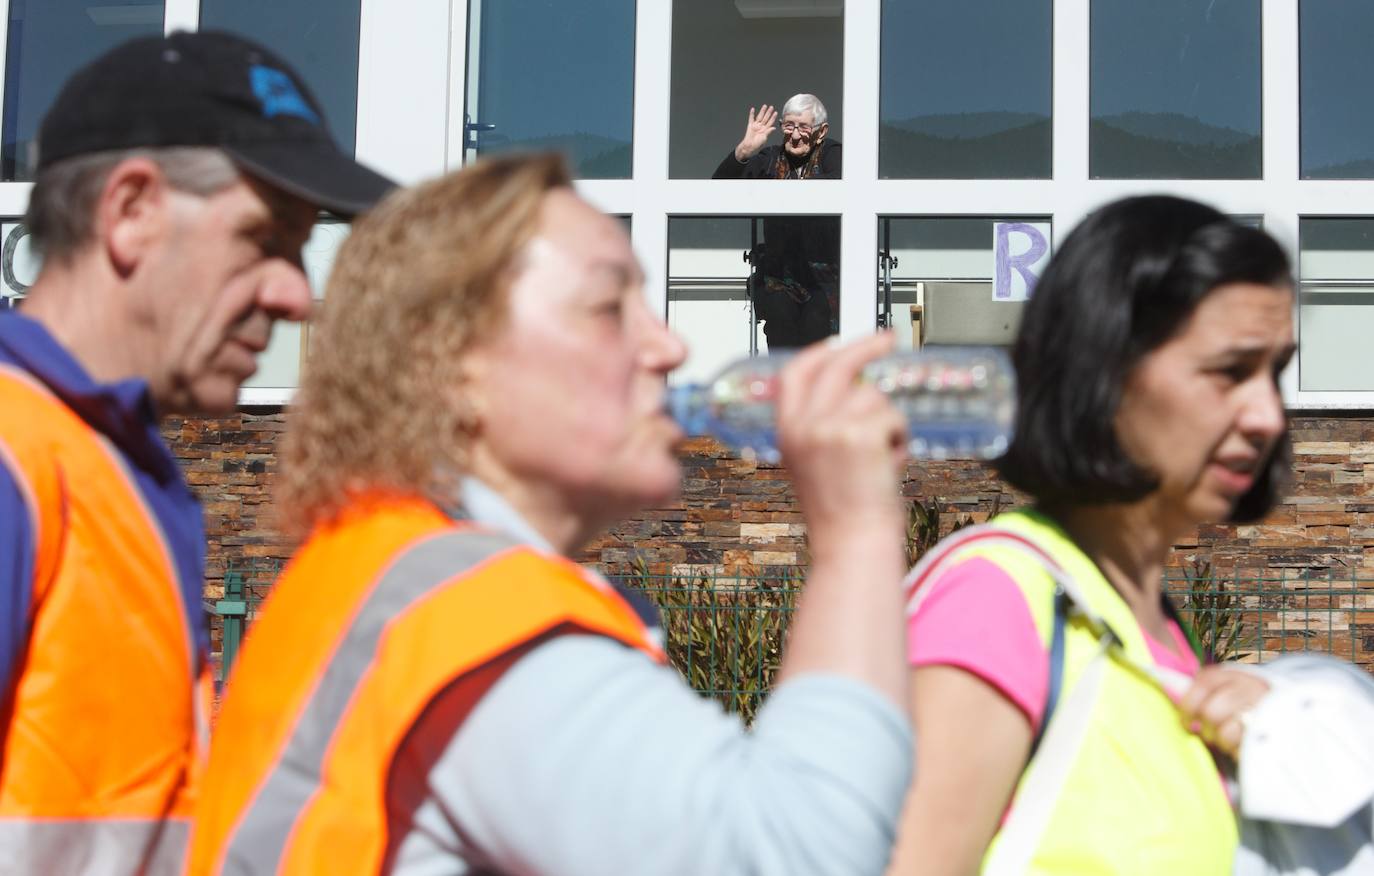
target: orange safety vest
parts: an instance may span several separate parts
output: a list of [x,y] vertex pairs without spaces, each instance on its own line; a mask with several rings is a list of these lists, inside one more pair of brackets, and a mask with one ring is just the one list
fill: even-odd
[[425,755],[405,749],[412,730],[431,708],[448,711],[454,730],[504,669],[536,643],[563,632],[587,632],[612,637],[661,661],[664,657],[635,612],[613,589],[575,564],[467,522],[456,522],[426,500],[372,495],[357,500],[333,524],[317,528],[284,572],[251,630],[228,685],[218,720],[192,844],[190,873],[324,873],[385,871],[401,836],[389,835],[389,828],[406,824],[410,809],[389,784],[395,762]]
[[207,663],[181,593],[177,565],[161,526],[116,447],[25,370],[0,362],[0,461],[14,478],[36,533],[26,649],[18,656],[0,720],[0,871],[29,873],[120,872],[175,873],[182,868],[196,782],[205,751],[212,688]]

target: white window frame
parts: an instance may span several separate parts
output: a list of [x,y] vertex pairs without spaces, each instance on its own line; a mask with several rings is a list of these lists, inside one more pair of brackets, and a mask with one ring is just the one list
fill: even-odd
[[[1168,193],[1202,200],[1229,214],[1259,216],[1296,262],[1300,216],[1357,216],[1374,214],[1374,181],[1300,180],[1299,175],[1299,73],[1297,4],[1291,0],[1263,0],[1261,8],[1263,177],[1257,180],[1094,180],[1089,177],[1090,0],[1055,0],[1053,14],[1053,178],[1048,180],[886,180],[878,178],[880,2],[848,2],[844,14],[844,65],[845,165],[843,181],[812,181],[803,186],[778,185],[773,181],[670,180],[668,170],[672,3],[667,0],[638,0],[636,21],[634,147],[634,179],[581,181],[577,188],[604,211],[633,215],[632,238],[648,277],[647,293],[660,312],[666,311],[668,216],[758,214],[758,204],[766,204],[768,214],[832,214],[842,222],[840,335],[851,338],[874,330],[877,288],[878,218],[885,216],[1036,215],[1050,217],[1056,247],[1086,214],[1107,201],[1132,194]],[[1286,405],[1299,410],[1374,408],[1374,392],[1301,391],[1297,357],[1280,380]]]
[[[451,13],[462,5],[461,0],[407,0],[403,11],[390,0],[361,0],[357,117],[355,153],[358,160],[402,184],[412,184],[440,174],[446,169],[449,128],[449,64]],[[240,406],[282,406],[289,403],[294,392],[292,388],[243,388],[238,396]],[[198,20],[199,0],[167,0],[170,21],[172,6],[193,7]]]
[[[403,184],[412,184],[440,174],[446,169],[449,128],[449,68],[451,11],[462,4],[448,0],[406,0],[403,14],[396,3],[385,0],[361,0],[357,119],[355,153],[359,161]],[[288,388],[245,388],[240,391],[240,406],[281,406],[289,403],[295,390]],[[193,7],[198,20],[199,0],[167,0],[170,21],[172,6]]]
[[[647,274],[646,292],[659,312],[666,312],[668,216],[756,215],[764,203],[769,214],[839,215],[842,225],[840,335],[851,338],[873,330],[876,311],[878,219],[884,216],[1037,215],[1051,218],[1055,245],[1093,208],[1113,198],[1138,193],[1165,192],[1201,199],[1232,215],[1256,215],[1297,261],[1299,218],[1374,215],[1374,180],[1300,180],[1299,175],[1299,5],[1293,0],[1262,0],[1263,178],[1258,180],[1091,180],[1088,175],[1090,0],[1053,0],[1053,178],[1049,180],[884,180],[878,178],[880,2],[853,0],[844,9],[844,107],[846,164],[842,181],[816,180],[801,186],[762,181],[669,179],[669,109],[673,0],[637,0],[634,74],[633,179],[579,181],[578,190],[605,212],[633,216],[632,239]],[[461,166],[463,159],[463,114],[467,85],[469,0],[408,0],[403,10],[388,0],[361,0],[357,141],[358,158],[406,184]],[[1297,359],[1281,378],[1284,398],[1291,409],[1374,409],[1374,392],[1301,391]],[[166,0],[166,31],[198,26],[200,0]],[[23,216],[30,184],[0,182],[0,216]],[[279,405],[290,401],[290,390],[258,389],[241,392],[242,405]],[[5,45],[8,15],[0,16],[0,47]]]
[[[465,11],[463,0],[407,0],[401,15],[395,3],[384,0],[361,0],[356,149],[357,159],[405,184],[443,173],[447,165],[449,70],[451,11]],[[165,0],[164,32],[198,29],[200,14],[200,0]],[[0,184],[0,217],[23,217],[32,183],[4,182]],[[240,406],[280,406],[289,403],[294,390],[287,388],[244,388],[239,395]],[[0,55],[7,44],[8,1],[0,0]],[[0,95],[4,85],[4,65],[0,62]],[[466,34],[460,27],[457,42]]]
[[[773,181],[721,181],[669,179],[668,169],[672,12],[671,0],[638,0],[636,23],[633,180],[581,180],[577,188],[604,211],[633,215],[632,238],[648,277],[647,293],[660,312],[666,312],[668,216],[758,214],[758,204],[766,204],[768,214],[831,214],[842,218],[840,335],[851,338],[874,330],[877,288],[878,218],[886,216],[1034,215],[1050,217],[1056,247],[1086,214],[1107,201],[1132,194],[1167,193],[1203,200],[1231,215],[1259,216],[1296,262],[1300,216],[1357,216],[1374,214],[1374,181],[1300,180],[1299,175],[1299,89],[1298,8],[1294,0],[1263,0],[1261,8],[1263,177],[1257,180],[1094,180],[1089,177],[1090,0],[1055,0],[1053,12],[1053,178],[1048,180],[887,180],[878,178],[880,2],[849,2],[844,11],[844,65],[845,165],[843,181],[812,181],[803,186],[778,185]],[[1301,391],[1297,357],[1280,379],[1286,405],[1297,410],[1374,408],[1374,392]]]

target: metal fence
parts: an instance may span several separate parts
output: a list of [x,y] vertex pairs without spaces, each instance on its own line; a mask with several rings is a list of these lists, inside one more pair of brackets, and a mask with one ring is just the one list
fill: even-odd
[[[1238,572],[1216,573],[1204,564],[1190,569],[1170,569],[1165,586],[1204,647],[1219,660],[1263,661],[1290,651],[1324,651],[1374,670],[1374,578],[1359,578],[1353,571],[1271,570],[1260,576]],[[804,584],[799,569],[795,575],[757,576],[612,574],[618,584],[641,592],[660,607],[670,661],[695,690],[719,700],[728,709],[750,719],[771,685],[779,662],[788,623]],[[231,666],[245,630],[278,573],[276,562],[227,569],[224,598],[206,605],[215,619],[213,639],[223,667]]]
[[1374,578],[1360,578],[1357,570],[1270,570],[1258,576],[1241,572],[1214,573],[1205,566],[1196,571],[1170,570],[1165,586],[1199,636],[1218,659],[1260,663],[1285,652],[1322,650],[1374,670]]

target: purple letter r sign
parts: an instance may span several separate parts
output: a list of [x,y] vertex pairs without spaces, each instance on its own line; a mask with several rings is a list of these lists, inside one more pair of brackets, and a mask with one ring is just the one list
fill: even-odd
[[998,301],[1023,301],[1029,299],[1049,251],[1048,243],[1043,225],[1020,222],[994,222],[994,279],[993,300]]

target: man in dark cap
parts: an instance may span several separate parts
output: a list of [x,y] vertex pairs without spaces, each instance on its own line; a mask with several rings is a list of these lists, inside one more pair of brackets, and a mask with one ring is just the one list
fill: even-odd
[[44,266],[18,311],[0,314],[0,859],[15,873],[176,873],[181,866],[208,724],[208,640],[200,601],[205,550],[201,512],[158,432],[159,416],[230,411],[278,319],[303,320],[312,302],[300,255],[320,208],[348,217],[369,208],[392,184],[339,151],[326,132],[321,107],[291,68],[263,48],[225,33],[176,34],[125,43],[70,78],[40,127],[36,178],[25,222]]

